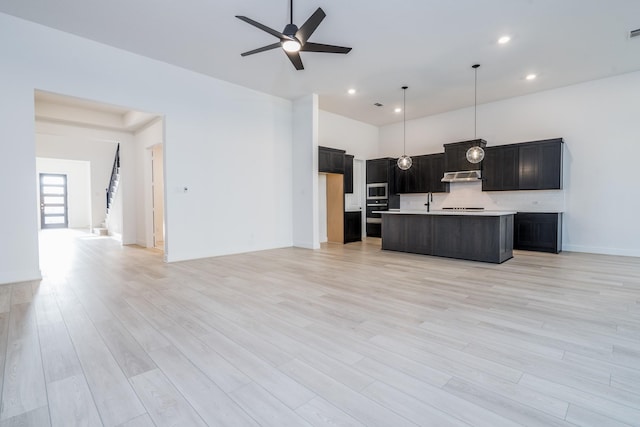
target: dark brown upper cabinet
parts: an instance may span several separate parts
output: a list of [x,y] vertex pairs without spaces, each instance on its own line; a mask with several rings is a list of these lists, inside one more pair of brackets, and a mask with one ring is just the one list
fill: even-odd
[[562,139],[552,139],[547,140],[531,142],[519,145],[519,184],[518,188],[521,190],[535,190],[558,189],[562,189]]
[[482,191],[498,191],[519,190],[519,146],[513,145],[503,146],[489,147],[485,149],[485,157],[483,161],[483,172]]
[[366,160],[366,184],[375,183],[388,183],[391,188],[392,184],[394,172],[393,168],[395,160],[390,158],[382,158],[378,159]]
[[445,152],[445,172],[451,172],[480,170],[482,166],[482,162],[473,164],[466,159],[466,154],[469,148],[476,146],[486,147],[487,141],[480,139],[465,141],[454,143],[444,144]]
[[485,158],[483,162],[483,182],[482,187],[483,191],[536,190],[562,189],[562,158],[563,142],[562,138],[552,139],[485,148]]
[[416,193],[439,192],[449,192],[449,184],[440,182],[444,174],[445,164],[445,156],[443,152],[437,154],[416,156],[412,156],[412,165],[410,169],[402,171],[395,165],[395,192],[401,194]]
[[354,156],[346,154],[344,156],[344,193],[353,193],[353,168]]
[[342,174],[344,174],[344,157],[346,152],[343,150],[325,147],[319,147],[318,170],[320,172]]

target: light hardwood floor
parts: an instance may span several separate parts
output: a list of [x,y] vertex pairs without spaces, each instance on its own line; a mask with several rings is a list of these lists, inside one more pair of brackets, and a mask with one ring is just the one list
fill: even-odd
[[572,253],[553,255],[515,251],[515,259],[496,265],[381,251],[379,239],[347,245],[329,244],[316,251],[290,248],[168,264],[157,251],[121,246],[113,240],[65,230],[54,230],[41,233],[42,281],[0,286],[0,367],[2,391],[0,426],[308,426],[572,426],[640,426],[640,259]]

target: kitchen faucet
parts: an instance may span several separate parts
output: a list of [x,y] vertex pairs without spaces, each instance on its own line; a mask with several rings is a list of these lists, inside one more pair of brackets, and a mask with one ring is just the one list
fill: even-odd
[[423,204],[427,207],[427,212],[430,212],[430,205],[432,201],[433,203],[433,196],[432,192],[428,192],[427,195],[427,203]]

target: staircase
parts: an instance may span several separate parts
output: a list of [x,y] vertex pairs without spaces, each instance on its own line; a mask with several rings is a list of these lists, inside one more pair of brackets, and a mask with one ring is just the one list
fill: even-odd
[[109,234],[107,225],[109,221],[110,208],[112,207],[115,196],[117,192],[120,179],[120,159],[119,152],[120,144],[118,144],[115,155],[110,178],[108,186],[105,190],[106,194],[106,214],[105,221],[99,225],[101,227],[94,227],[93,232],[99,235],[107,235]]

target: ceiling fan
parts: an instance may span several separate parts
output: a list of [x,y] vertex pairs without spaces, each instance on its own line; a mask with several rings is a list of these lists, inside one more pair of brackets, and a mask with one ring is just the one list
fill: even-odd
[[350,52],[352,48],[307,42],[309,38],[317,28],[326,15],[322,9],[318,8],[299,29],[293,22],[293,0],[290,0],[290,23],[286,25],[283,31],[279,32],[249,18],[245,16],[236,16],[237,18],[270,34],[280,39],[279,42],[249,51],[241,54],[242,57],[246,56],[282,47],[282,48],[296,69],[300,70],[304,69],[299,52],[303,51],[310,52],[314,52],[337,53],[346,54]]

